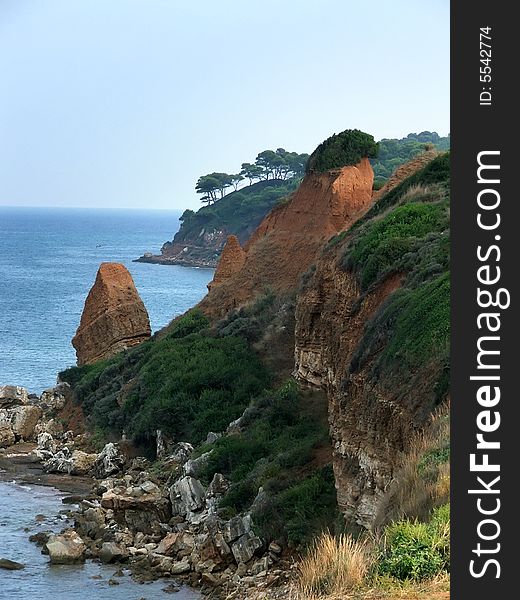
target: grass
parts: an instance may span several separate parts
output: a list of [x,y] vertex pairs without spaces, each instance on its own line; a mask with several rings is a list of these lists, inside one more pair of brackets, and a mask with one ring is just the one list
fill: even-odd
[[399,580],[406,580],[421,581],[429,579],[449,570],[450,558],[450,530],[449,503],[434,510],[430,521],[426,523],[418,521],[404,520],[390,524],[385,531],[376,568],[379,575],[387,575]]
[[386,493],[381,503],[375,524],[376,529],[393,521],[408,518],[426,520],[434,509],[449,502],[450,492],[450,467],[449,460],[450,428],[449,407],[445,406],[433,414],[429,425],[421,432],[417,434],[410,444],[410,448]]
[[[449,215],[446,202],[425,203],[413,201],[400,206],[389,212],[383,218],[368,222],[345,252],[344,266],[357,274],[363,291],[392,273],[403,271],[413,272],[419,269],[426,269],[425,259],[431,263],[435,259],[439,264],[439,268],[445,267],[445,257],[448,251],[447,243],[442,242],[448,237],[437,236],[434,234],[446,232],[449,226]],[[420,251],[424,244],[429,244],[428,254]]]
[[297,565],[297,583],[291,597],[300,600],[338,600],[370,598],[433,598],[437,597],[425,595],[435,590],[442,598],[449,587],[450,535],[449,505],[443,505],[433,511],[428,522],[406,519],[390,524],[379,539],[367,534],[356,539],[346,534],[334,536],[327,532],[320,535]]
[[343,594],[361,586],[371,569],[373,561],[373,553],[367,539],[361,540],[355,540],[352,536],[344,534],[335,537],[329,533],[324,533],[315,542],[308,553],[298,564],[298,585],[301,595],[306,598],[322,597],[328,595]]

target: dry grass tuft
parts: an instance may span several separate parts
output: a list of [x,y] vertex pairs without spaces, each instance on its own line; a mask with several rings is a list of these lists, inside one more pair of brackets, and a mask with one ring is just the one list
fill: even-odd
[[449,406],[446,405],[432,416],[432,420],[429,426],[412,441],[409,452],[404,459],[402,465],[393,482],[389,487],[380,507],[379,513],[375,521],[376,529],[390,522],[406,518],[426,520],[434,508],[449,502],[450,484],[449,457],[450,424],[449,415]]
[[301,599],[312,599],[335,594],[342,594],[361,585],[369,572],[373,561],[371,549],[367,540],[355,540],[349,535],[342,535],[335,537],[328,533],[324,533],[317,540],[307,556],[303,558],[298,567],[299,580],[298,585]]

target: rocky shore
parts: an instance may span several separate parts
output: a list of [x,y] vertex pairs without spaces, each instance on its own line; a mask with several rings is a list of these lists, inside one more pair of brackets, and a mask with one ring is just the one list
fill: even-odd
[[219,255],[199,256],[185,255],[187,256],[177,255],[171,256],[162,254],[160,255],[155,255],[148,252],[138,258],[133,260],[132,262],[136,262],[166,265],[175,265],[196,268],[206,268],[211,269],[216,268],[219,260]]
[[[229,482],[219,473],[206,487],[196,476],[210,451],[194,459],[192,446],[187,441],[168,445],[159,431],[157,437],[161,468],[140,456],[129,458],[127,441],[106,444],[100,452],[93,451],[91,439],[87,435],[66,431],[57,415],[71,399],[67,384],[61,384],[39,396],[31,396],[21,387],[0,385],[0,466],[11,478],[56,487],[70,494],[69,501],[77,503],[70,513],[72,525],[57,534],[43,531],[32,539],[53,564],[72,564],[91,559],[128,568],[137,580],[146,581],[161,578],[178,580],[200,589],[203,594],[212,598],[252,599],[286,597],[292,562],[278,542],[265,543],[257,534],[250,512],[229,517],[219,506],[219,500],[228,488]],[[208,445],[217,439],[216,434],[209,434]]]

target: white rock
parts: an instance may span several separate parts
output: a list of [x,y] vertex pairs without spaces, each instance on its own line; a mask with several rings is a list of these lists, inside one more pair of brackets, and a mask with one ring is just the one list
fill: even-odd
[[200,481],[190,476],[186,476],[176,482],[170,489],[170,499],[172,506],[172,513],[174,516],[178,515],[185,516],[190,513],[200,510],[204,505],[205,490]]

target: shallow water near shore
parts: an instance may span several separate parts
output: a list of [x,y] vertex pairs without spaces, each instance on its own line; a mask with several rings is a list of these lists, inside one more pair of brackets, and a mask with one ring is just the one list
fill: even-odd
[[[164,600],[171,598],[178,600],[195,600],[201,597],[197,592],[181,586],[179,592],[170,595],[162,590],[173,581],[168,579],[142,584],[134,582],[128,573],[123,577],[113,577],[119,565],[104,565],[89,561],[81,565],[50,565],[48,556],[42,555],[39,547],[28,540],[29,536],[40,531],[52,530],[59,531],[67,525],[59,516],[59,512],[67,508],[61,501],[63,494],[53,488],[40,486],[22,485],[12,482],[0,481],[0,558],[6,558],[25,564],[25,569],[16,571],[0,570],[0,600],[11,600],[35,598],[43,600]],[[38,522],[35,515],[45,515],[45,520]],[[120,585],[109,585],[109,579],[117,580]]]

